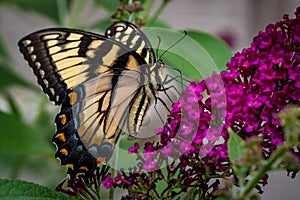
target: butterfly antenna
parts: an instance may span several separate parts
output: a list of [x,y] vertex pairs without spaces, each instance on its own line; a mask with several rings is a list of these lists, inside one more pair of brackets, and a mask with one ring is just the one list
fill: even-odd
[[157,37],[158,39],[158,43],[156,51],[156,55],[158,56],[158,51],[161,43],[161,39],[158,35]]
[[[160,55],[159,60],[163,57],[163,55],[167,52],[173,47],[179,43],[181,41],[187,36],[187,32],[185,31],[184,30],[184,34],[180,39],[175,42],[170,46]],[[160,44],[161,39],[158,37],[159,39],[159,45]],[[158,48],[159,46],[158,44]]]

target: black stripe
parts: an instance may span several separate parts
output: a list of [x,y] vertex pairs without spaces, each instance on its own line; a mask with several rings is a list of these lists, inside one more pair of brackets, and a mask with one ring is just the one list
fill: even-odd
[[[113,43],[110,41],[104,41],[102,44],[97,47],[94,51],[95,56],[93,58],[89,58],[84,62],[89,65],[88,72],[89,70],[89,75],[90,79],[94,78],[100,75],[96,73],[97,69],[99,69],[99,66],[104,65],[104,61],[103,58],[107,56],[108,53],[112,50],[114,43]],[[85,54],[86,52],[89,49],[85,49]]]
[[[108,116],[110,114],[111,108],[111,104],[116,96],[115,92],[114,91],[119,79],[119,77],[121,73],[125,68],[125,66],[127,66],[129,59],[129,57],[128,52],[124,52],[124,49],[122,48],[121,47],[117,53],[117,55],[121,55],[119,56],[118,57],[116,61],[115,59],[114,65],[111,66],[112,72],[114,75],[111,80],[111,86],[112,86],[110,99],[106,114]],[[106,130],[107,122],[107,117],[106,117],[104,121],[104,130]]]
[[137,120],[138,122],[139,116],[139,115],[145,102],[146,97],[145,88],[143,88],[142,93],[142,97],[139,103],[138,108],[135,114],[134,121],[134,131],[136,130]]
[[[135,43],[135,45],[131,48],[136,51],[141,45],[143,43],[144,39],[142,37],[138,37],[138,39]],[[145,55],[140,55],[144,58],[145,58]],[[145,49],[144,47],[143,49]]]

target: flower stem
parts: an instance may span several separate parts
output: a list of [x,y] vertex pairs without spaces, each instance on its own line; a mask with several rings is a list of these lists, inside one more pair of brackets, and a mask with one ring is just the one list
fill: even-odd
[[57,2],[57,8],[59,20],[59,25],[65,26],[67,24],[67,20],[65,16],[65,13],[69,12],[68,11],[67,4],[66,0],[59,0],[55,1]]
[[287,150],[287,148],[285,145],[281,145],[283,146],[278,147],[273,155],[269,158],[267,162],[257,173],[253,178],[253,179],[249,181],[249,183],[245,186],[244,190],[241,191],[239,195],[241,197],[248,195],[255,186],[267,171],[271,169],[272,166],[275,162],[276,161],[284,155]]
[[[133,23],[134,17],[134,13],[131,13],[128,18],[127,21]],[[129,5],[133,4],[133,0],[129,0],[128,2],[128,6]]]
[[85,3],[87,2],[83,0],[78,0],[74,1],[74,2],[71,7],[70,13],[70,17],[69,24],[67,24],[71,27],[76,27],[77,25],[77,23],[78,17],[81,12],[82,8],[83,8]]
[[21,155],[17,157],[15,161],[13,166],[12,167],[9,178],[14,179],[18,178],[18,176],[24,163],[26,156]]
[[154,0],[147,0],[146,2],[145,0],[144,7],[144,12],[143,10],[140,14],[140,16],[144,21],[148,21],[147,20],[149,16],[149,14],[154,2]]
[[160,6],[159,7],[147,22],[148,25],[150,25],[157,19],[160,14],[164,9],[168,3],[170,1],[168,0],[163,0]]

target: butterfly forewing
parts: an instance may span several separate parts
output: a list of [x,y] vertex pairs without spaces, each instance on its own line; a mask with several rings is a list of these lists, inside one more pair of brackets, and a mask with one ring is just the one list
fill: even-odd
[[[38,79],[38,83],[42,86],[43,90],[55,104],[61,104],[62,99],[66,96],[66,91],[75,87],[86,81],[105,73],[108,74],[114,72],[112,66],[117,59],[121,56],[126,57],[130,54],[132,54],[132,50],[103,36],[77,30],[61,28],[56,28],[52,29],[48,29],[36,32],[22,39],[19,43],[20,49],[26,59],[29,63]],[[119,59],[119,63],[115,63],[115,68],[122,70],[126,67],[126,60]],[[142,63],[142,59],[138,62]]]

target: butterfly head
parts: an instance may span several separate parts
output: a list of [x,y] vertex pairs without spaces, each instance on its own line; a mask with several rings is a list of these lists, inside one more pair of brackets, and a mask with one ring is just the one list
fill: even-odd
[[160,60],[156,61],[151,67],[150,70],[151,78],[150,82],[152,83],[156,83],[156,85],[157,85],[155,89],[160,89],[162,85],[163,81],[162,79],[163,75],[163,70],[165,65],[162,60]]

